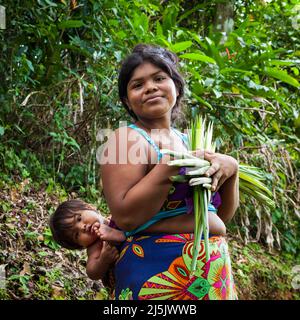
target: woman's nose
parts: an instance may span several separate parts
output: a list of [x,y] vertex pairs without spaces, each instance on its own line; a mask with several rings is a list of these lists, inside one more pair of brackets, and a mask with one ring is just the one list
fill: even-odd
[[156,85],[153,81],[148,81],[146,84],[145,89],[145,93],[149,93],[157,91],[158,89]]

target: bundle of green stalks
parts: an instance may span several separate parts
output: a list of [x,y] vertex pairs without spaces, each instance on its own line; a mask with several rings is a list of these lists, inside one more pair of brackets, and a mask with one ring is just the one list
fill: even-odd
[[[192,277],[196,271],[196,267],[202,236],[204,237],[204,244],[206,261],[210,260],[209,245],[208,207],[211,197],[210,184],[212,179],[203,176],[211,164],[206,160],[195,157],[192,153],[181,153],[165,149],[160,152],[169,154],[177,159],[169,162],[168,164],[177,166],[194,167],[185,174],[187,175],[180,176],[180,175],[171,177],[172,181],[182,182],[189,181],[189,185],[194,187],[193,191],[194,213],[195,217],[194,238],[193,255],[192,259],[190,276]],[[201,117],[197,117],[194,121],[192,121],[190,129],[188,131],[188,143],[189,151],[202,150],[215,151],[215,145],[212,141],[213,129],[213,125],[210,121],[206,130],[206,120]],[[189,180],[192,175],[194,177]]]
[[239,164],[239,189],[241,194],[246,194],[250,196],[255,198],[258,202],[269,207],[269,208],[274,209],[275,207],[275,203],[272,199],[273,195],[272,193],[262,181],[265,180],[265,176],[263,172],[257,167]]
[[[204,184],[198,184],[200,178],[194,178],[190,180],[190,185],[194,186],[193,194],[194,210],[195,219],[194,238],[193,254],[191,266],[191,277],[195,273],[198,255],[202,237],[202,234],[204,237],[204,245],[206,262],[208,262],[210,258],[209,247],[209,235],[208,212],[208,207],[211,197],[211,192],[209,187]],[[215,145],[212,141],[213,129],[213,125],[210,121],[206,130],[206,120],[198,116],[191,123],[191,127],[188,133],[188,142],[189,150],[193,151],[196,150],[206,150],[214,152],[215,150]]]
[[[170,177],[171,181],[181,182],[185,182],[189,181],[189,185],[194,187],[193,192],[194,211],[195,217],[194,240],[193,253],[190,276],[193,276],[195,272],[202,236],[204,237],[204,244],[206,261],[210,260],[209,244],[208,205],[211,199],[211,178],[204,177],[205,173],[211,165],[208,161],[198,158],[191,153],[195,150],[206,150],[215,152],[215,143],[212,142],[213,130],[213,125],[210,121],[206,130],[206,120],[201,117],[197,117],[191,124],[188,134],[188,138],[189,152],[178,152],[162,148],[161,152],[171,156],[175,159],[167,163],[172,166],[187,167],[185,175],[179,175]],[[276,207],[272,198],[272,193],[263,182],[265,178],[264,174],[259,168],[246,165],[239,164],[239,189],[240,193],[248,195],[255,198],[258,202],[272,208]]]

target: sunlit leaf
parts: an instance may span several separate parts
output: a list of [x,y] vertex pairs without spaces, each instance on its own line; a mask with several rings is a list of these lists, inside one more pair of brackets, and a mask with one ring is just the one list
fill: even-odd
[[287,72],[278,69],[272,68],[265,68],[265,69],[264,73],[269,76],[277,79],[293,86],[297,88],[299,88],[300,86],[299,82],[294,78],[291,76],[287,74]]
[[84,22],[80,20],[67,20],[63,21],[58,24],[58,28],[60,29],[73,28],[78,28],[84,26]]
[[216,64],[216,62],[213,58],[203,55],[196,53],[187,53],[180,55],[180,58],[184,58],[186,59],[200,61],[208,63]]
[[192,46],[192,41],[184,41],[186,42],[181,42],[173,44],[170,49],[176,53],[183,51]]

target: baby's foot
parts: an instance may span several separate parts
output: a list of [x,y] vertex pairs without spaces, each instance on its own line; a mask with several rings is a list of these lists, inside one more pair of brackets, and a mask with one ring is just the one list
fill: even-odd
[[92,229],[91,231],[96,234],[96,235],[100,237],[100,231],[99,233],[100,227],[101,224],[98,222],[97,222],[93,224]]
[[101,224],[99,229],[101,241],[102,240],[108,241],[113,243],[116,242],[121,242],[125,240],[126,238],[123,232],[119,230],[112,228],[107,225],[103,224]]

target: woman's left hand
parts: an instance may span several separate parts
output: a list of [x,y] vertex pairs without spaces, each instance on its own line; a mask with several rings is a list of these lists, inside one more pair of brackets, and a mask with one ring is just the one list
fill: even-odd
[[[202,185],[214,192],[219,190],[219,189],[227,179],[234,175],[238,172],[238,164],[237,160],[230,156],[206,150],[199,150],[191,151],[189,155],[184,153],[175,153],[174,151],[164,150],[165,153],[169,153],[176,159],[169,162],[169,165],[182,167],[179,172],[179,175],[170,177],[171,181],[186,182],[190,178],[194,176],[195,177],[188,181],[191,186]],[[207,161],[201,161],[200,159],[203,159]],[[194,158],[191,159],[190,154]]]
[[[234,175],[238,172],[238,161],[234,158],[230,156],[205,150],[204,155],[204,159],[210,162],[211,164],[210,168],[205,172],[204,176],[212,178],[211,191],[215,192],[218,191],[225,181],[229,178]],[[202,153],[203,155],[203,150]]]

